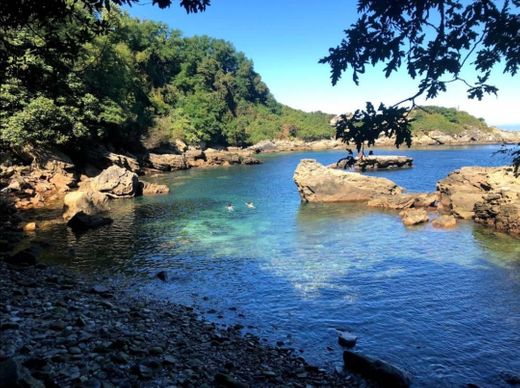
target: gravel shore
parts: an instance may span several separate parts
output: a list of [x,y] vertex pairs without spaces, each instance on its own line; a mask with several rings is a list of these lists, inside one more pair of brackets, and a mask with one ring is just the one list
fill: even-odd
[[14,266],[0,261],[0,387],[6,386],[61,387],[67,386],[90,387],[110,387],[114,386],[143,387],[173,386],[192,387],[213,386],[236,387],[288,386],[293,387],[328,386],[371,386],[359,377],[343,372],[329,372],[308,364],[290,350],[261,344],[259,338],[250,334],[243,334],[241,326],[235,326],[221,329],[197,316],[192,308],[165,302],[151,302],[141,297],[133,296],[109,283],[98,283],[60,268],[41,265]]

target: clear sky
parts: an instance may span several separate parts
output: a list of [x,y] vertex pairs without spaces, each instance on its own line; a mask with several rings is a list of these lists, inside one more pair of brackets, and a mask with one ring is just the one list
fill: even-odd
[[[212,0],[212,4],[204,13],[187,15],[176,3],[170,8],[161,10],[150,3],[127,8],[131,15],[141,18],[165,22],[172,28],[180,29],[186,36],[206,35],[227,40],[253,60],[255,67],[278,101],[293,107],[308,111],[319,110],[330,113],[343,113],[364,107],[366,101],[393,104],[413,94],[417,87],[417,81],[411,80],[405,72],[396,73],[388,79],[384,78],[380,67],[369,69],[361,78],[360,87],[352,82],[351,73],[345,73],[342,80],[334,87],[330,84],[330,70],[327,64],[318,64],[318,60],[327,54],[329,48],[338,45],[343,36],[343,30],[357,19],[355,0]],[[458,108],[485,119],[488,124],[520,130],[520,76],[512,77],[503,75],[500,67],[491,80],[499,89],[498,97],[492,96],[485,97],[482,102],[466,99],[465,86],[450,84],[448,91],[435,100],[430,100],[426,103]]]

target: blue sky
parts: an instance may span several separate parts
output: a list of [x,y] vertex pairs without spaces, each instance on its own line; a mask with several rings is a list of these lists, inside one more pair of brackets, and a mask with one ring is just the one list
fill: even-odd
[[[338,44],[344,35],[342,31],[357,19],[355,0],[322,0],[318,1],[302,0],[214,0],[205,13],[188,15],[176,4],[170,8],[162,10],[149,4],[137,5],[127,9],[132,16],[164,22],[173,28],[179,29],[187,36],[206,35],[227,40],[254,61],[256,71],[260,74],[278,101],[293,107],[308,111],[320,110],[331,113],[344,113],[364,106],[365,101],[394,103],[413,94],[417,87],[417,82],[410,79],[405,72],[396,73],[389,79],[384,78],[380,67],[368,69],[361,79],[360,86],[356,86],[351,79],[351,74],[347,72],[336,86],[331,85],[328,65],[318,64],[318,60],[327,54],[329,48]],[[480,117],[484,117],[489,124],[520,130],[520,77],[503,76],[500,67],[493,75],[492,81],[500,89],[498,97],[489,96],[480,102],[466,99],[465,86],[451,84],[447,93],[426,103],[460,108]],[[464,75],[471,77],[471,72]]]

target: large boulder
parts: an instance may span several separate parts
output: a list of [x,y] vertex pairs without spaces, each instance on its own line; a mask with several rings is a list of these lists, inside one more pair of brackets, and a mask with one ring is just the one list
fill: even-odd
[[306,202],[345,202],[368,201],[377,197],[382,196],[400,194],[402,189],[393,182],[385,178],[372,177],[350,172],[328,168],[322,165],[315,160],[311,159],[303,159],[296,168],[294,175],[294,179],[302,200]]
[[429,217],[427,211],[423,209],[406,209],[402,211],[401,210],[400,214],[402,221],[404,225],[409,226],[425,223],[429,221]]
[[456,218],[469,219],[474,217],[475,203],[484,201],[484,197],[490,194],[501,192],[508,193],[520,193],[520,178],[515,176],[512,167],[464,167],[449,174],[448,177],[442,180],[437,183],[437,190],[439,193],[439,211],[453,214]]
[[497,230],[516,235],[520,235],[520,192],[514,192],[500,191],[484,196],[482,201],[476,202],[474,210],[474,220],[478,223],[493,227]]
[[95,191],[75,191],[67,194],[64,198],[64,212],[63,217],[67,222],[77,214],[81,212],[88,215],[92,215],[108,210],[108,196],[103,193]]
[[138,175],[121,167],[113,165],[103,171],[89,183],[92,190],[104,193],[113,198],[123,198],[134,197],[138,192],[139,188]]

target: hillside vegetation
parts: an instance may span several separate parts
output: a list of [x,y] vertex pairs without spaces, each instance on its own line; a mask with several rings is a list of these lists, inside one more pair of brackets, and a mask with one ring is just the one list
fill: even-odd
[[[49,33],[45,25],[28,25],[12,29],[0,27],[4,44],[0,45],[0,140],[4,146],[13,147],[31,144],[39,146],[58,145],[65,149],[81,149],[85,144],[108,143],[132,149],[144,144],[152,146],[179,138],[190,144],[225,145],[244,146],[264,139],[294,137],[310,140],[332,136],[333,130],[328,123],[332,116],[320,112],[307,113],[284,106],[276,101],[248,58],[227,42],[205,36],[187,37],[161,23],[137,20],[116,9],[94,17],[78,7],[78,17],[65,19]],[[81,27],[85,20],[97,21],[100,17],[107,26],[100,35]]]
[[414,133],[434,131],[440,131],[450,135],[455,135],[467,130],[477,130],[487,132],[492,131],[492,128],[488,127],[484,119],[475,117],[466,112],[458,110],[454,108],[448,108],[436,106],[426,106],[416,109],[411,113],[411,117],[415,120],[412,123],[412,130]]

